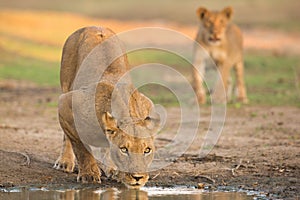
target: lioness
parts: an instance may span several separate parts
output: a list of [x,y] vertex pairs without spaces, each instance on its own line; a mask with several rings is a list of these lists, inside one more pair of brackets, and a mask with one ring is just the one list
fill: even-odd
[[[204,77],[206,64],[210,56],[217,66],[220,72],[225,90],[227,93],[227,100],[229,100],[231,95],[231,90],[230,83],[231,85],[230,71],[233,65],[236,73],[237,97],[237,101],[244,103],[248,103],[244,81],[243,47],[243,41],[242,34],[239,28],[234,24],[231,21],[233,13],[233,9],[230,7],[225,8],[221,11],[210,11],[200,6],[197,10],[197,15],[200,20],[200,26],[195,40],[209,53],[205,53],[196,45],[194,60],[194,65],[200,68],[201,77],[194,68],[193,77],[193,85],[200,104],[206,103],[205,91],[202,77]],[[216,89],[215,93],[220,92]]]
[[[97,138],[97,134],[104,134],[109,144],[106,159],[101,167],[107,176],[115,176],[129,188],[138,188],[146,184],[149,178],[147,170],[153,159],[155,149],[153,144],[154,135],[157,130],[159,120],[149,116],[153,105],[149,99],[137,91],[129,82],[123,87],[121,87],[122,92],[129,95],[129,102],[123,102],[123,96],[120,96],[117,112],[122,113],[118,116],[113,116],[111,105],[113,92],[119,79],[128,71],[129,67],[126,54],[124,54],[115,60],[107,67],[97,83],[95,83],[95,91],[94,106],[98,122],[102,130],[95,130],[95,138]],[[86,89],[74,90],[74,82],[85,59],[91,54],[92,50],[112,37],[116,37],[114,33],[109,29],[100,27],[87,27],[78,30],[69,36],[63,47],[60,75],[61,88],[63,93],[60,97],[58,111],[60,124],[64,132],[64,140],[61,154],[55,163],[54,168],[62,170],[66,172],[73,172],[75,164],[75,157],[77,160],[79,170],[77,181],[88,182],[101,182],[100,178],[101,172],[94,157],[86,143],[83,142],[76,126],[74,109],[82,109],[82,112],[87,112],[84,107],[85,98],[74,98],[84,94]],[[114,53],[114,49],[109,47],[100,52],[96,52],[100,59],[99,64],[91,62],[87,64],[95,68],[95,74],[102,63],[107,63],[106,59]],[[115,41],[111,46],[120,47],[118,40],[112,40]],[[83,117],[81,120],[85,125],[90,122]],[[90,140],[93,144],[94,137]]]

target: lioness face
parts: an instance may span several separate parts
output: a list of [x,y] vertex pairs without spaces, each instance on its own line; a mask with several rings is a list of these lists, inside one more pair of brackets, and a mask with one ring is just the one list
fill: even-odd
[[205,8],[201,7],[197,9],[197,14],[200,19],[202,32],[204,37],[205,43],[211,45],[220,45],[225,36],[227,26],[232,16],[232,12],[233,12],[231,7],[228,7],[219,12],[213,12],[209,11]]
[[[106,136],[110,143],[110,158],[117,168],[119,172],[119,177],[122,182],[129,188],[137,189],[145,185],[148,180],[149,176],[147,172],[148,167],[152,163],[155,149],[152,134],[153,129],[151,130],[147,129],[147,125],[149,118],[134,124],[129,124],[127,128],[122,128],[110,114],[106,113],[103,117],[103,123],[105,127],[105,132]],[[131,133],[126,133],[124,129],[129,132]]]

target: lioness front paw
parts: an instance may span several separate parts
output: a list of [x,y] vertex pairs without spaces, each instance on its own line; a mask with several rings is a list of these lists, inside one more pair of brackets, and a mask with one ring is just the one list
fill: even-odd
[[91,166],[87,169],[84,169],[80,170],[77,178],[77,182],[88,183],[101,183],[101,178],[100,180],[101,174],[101,173],[97,165],[98,164],[92,164],[94,165],[89,165]]
[[75,165],[75,162],[73,157],[60,156],[55,163],[53,167],[54,168],[58,170],[61,170],[65,172],[72,173],[74,169]]

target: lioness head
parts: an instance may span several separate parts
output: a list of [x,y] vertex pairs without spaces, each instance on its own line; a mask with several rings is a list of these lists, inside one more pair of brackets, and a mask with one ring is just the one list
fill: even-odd
[[225,36],[226,30],[228,23],[231,19],[232,18],[233,10],[230,6],[225,8],[221,11],[210,11],[205,8],[201,7],[200,6],[197,10],[197,14],[199,18],[201,23],[201,27],[204,38],[204,42],[210,45],[218,45],[221,43]]
[[106,112],[102,117],[102,121],[104,126],[104,130],[107,138],[110,143],[110,157],[113,163],[116,167],[119,172],[119,179],[129,188],[137,189],[145,185],[148,180],[149,176],[147,170],[153,159],[155,150],[153,133],[157,126],[155,120],[148,117],[142,120],[132,121],[117,121],[110,113]]

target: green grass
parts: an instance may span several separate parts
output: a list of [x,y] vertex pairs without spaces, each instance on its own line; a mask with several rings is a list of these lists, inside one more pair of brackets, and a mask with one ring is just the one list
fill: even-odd
[[169,66],[186,76],[190,76],[191,64],[190,66],[189,61],[183,56],[188,56],[186,55],[176,55],[176,54],[161,50],[157,50],[147,49],[146,50],[142,50],[131,52],[128,54],[128,58],[131,65],[131,66],[135,66],[150,63],[158,63],[160,64]]
[[59,65],[58,58],[60,57],[61,51],[58,47],[37,43],[33,41],[1,33],[0,34],[0,54],[1,58],[0,67],[0,79],[6,79],[27,80],[35,83],[42,86],[59,86]]
[[[132,73],[131,75],[134,83],[139,83],[144,81],[142,80],[149,80],[159,84],[148,84],[143,86],[138,89],[148,97],[156,104],[160,104],[164,106],[180,106],[177,98],[173,92],[183,91],[184,92],[179,92],[181,96],[185,101],[180,103],[189,102],[190,94],[183,94],[186,89],[182,83],[171,80],[174,76],[172,71],[168,71],[154,70],[150,65],[150,68],[144,69],[143,73]],[[191,80],[191,66],[188,61],[181,57],[172,53],[166,51],[149,49],[147,50],[141,50],[132,52],[128,54],[129,62],[132,67],[137,67],[143,64],[155,63],[165,65],[161,67],[167,66],[175,70],[182,75],[188,80]],[[166,85],[162,85],[167,78]],[[176,89],[172,92],[169,88]],[[159,82],[162,81],[163,83]]]
[[300,69],[300,60],[298,57],[288,56],[287,57],[281,56],[276,56],[269,54],[248,54],[245,58],[245,69],[246,73],[245,80],[247,85],[249,97],[251,104],[275,105],[296,105],[300,106],[300,93],[299,88],[297,88]]
[[[297,87],[300,73],[300,59],[295,56],[277,56],[270,53],[252,52],[247,52],[245,56],[245,79],[250,101],[250,105],[267,105],[276,106],[283,105],[300,106],[300,92]],[[27,80],[42,86],[59,86],[59,61],[50,61],[50,59],[40,57],[40,52],[32,50],[32,55],[20,53],[13,51],[4,50],[6,46],[0,46],[0,54],[1,58],[0,67],[0,79],[10,79]],[[134,66],[147,63],[159,63],[164,64],[173,68],[183,75],[189,80],[191,80],[191,67],[186,60],[175,55],[164,51],[144,50],[130,53],[129,58],[130,63]],[[155,103],[172,106],[177,106],[178,102],[174,94],[164,87],[159,87],[151,85],[140,87],[141,91],[152,98]],[[59,54],[56,48],[43,46],[49,54]],[[136,78],[142,80],[152,75],[151,73],[146,73]],[[182,85],[175,81],[171,81],[174,87],[180,88]],[[38,48],[33,44],[29,44],[26,40],[26,44],[33,48]],[[189,96],[184,97],[189,99]],[[241,107],[239,105],[235,107]]]
[[[250,101],[250,105],[267,105],[276,106],[285,105],[300,106],[300,93],[299,88],[297,88],[300,71],[300,58],[293,56],[277,56],[270,53],[253,52],[245,54],[245,80],[248,92],[248,96]],[[188,79],[191,80],[191,66],[183,59],[173,54],[167,52],[146,50],[148,51],[136,52],[132,52],[129,56],[129,61],[134,65],[139,65],[139,64],[155,62],[171,66],[182,74]],[[174,101],[175,97],[166,93],[168,92],[157,87],[156,91],[152,89],[152,94],[150,89],[147,94],[154,97],[154,101],[160,100],[165,103],[175,104],[179,102]],[[145,76],[151,76],[151,73],[146,73]],[[235,107],[240,107],[240,105],[236,105]],[[146,77],[138,77],[142,79]]]
[[0,50],[0,54],[2,58],[0,65],[0,79],[7,79],[26,80],[37,84],[41,86],[59,86],[59,63],[55,62],[45,61],[32,58],[25,57],[11,53],[5,52]]

